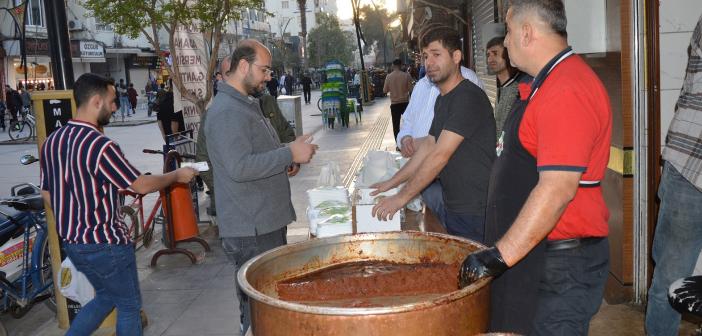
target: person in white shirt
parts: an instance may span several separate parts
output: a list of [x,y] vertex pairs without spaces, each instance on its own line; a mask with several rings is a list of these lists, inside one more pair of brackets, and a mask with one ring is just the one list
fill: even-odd
[[[415,139],[421,138],[427,136],[434,117],[434,107],[436,99],[440,93],[437,85],[432,82],[428,76],[423,76],[415,85],[411,95],[409,103],[402,117],[400,125],[400,130],[396,138],[397,143],[404,157],[408,157],[412,156],[417,148],[415,146]],[[441,186],[438,181],[434,181],[421,192],[422,199],[426,205],[438,218],[441,223],[444,223],[443,208],[443,198]],[[479,87],[484,90],[484,85],[474,71],[465,67],[461,66],[461,75],[475,84]]]

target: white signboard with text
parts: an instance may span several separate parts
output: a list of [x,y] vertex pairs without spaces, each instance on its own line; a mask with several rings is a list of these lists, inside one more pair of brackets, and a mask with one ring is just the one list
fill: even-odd
[[[173,65],[178,65],[181,80],[187,90],[193,93],[199,98],[204,98],[206,91],[207,79],[207,63],[209,59],[203,35],[199,30],[196,25],[186,27],[181,26],[176,29],[174,40],[175,53],[171,55]],[[200,120],[201,116],[195,104],[184,98],[178,89],[175,85],[173,89],[174,95],[174,112],[182,111],[186,130],[193,130],[194,139],[197,139],[197,133],[200,127]]]

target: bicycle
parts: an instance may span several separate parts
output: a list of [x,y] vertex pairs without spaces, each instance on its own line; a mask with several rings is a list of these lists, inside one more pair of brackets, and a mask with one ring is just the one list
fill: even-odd
[[[53,283],[49,250],[48,245],[48,234],[43,200],[39,188],[29,182],[14,186],[11,190],[11,197],[0,201],[0,214],[4,220],[0,224],[0,267],[0,311],[9,311],[13,317],[20,318],[26,314],[36,302],[46,301],[47,306],[55,311],[56,303],[53,299]],[[39,160],[29,155],[24,155],[21,160],[22,164],[27,165]]]
[[27,141],[31,139],[35,135],[35,131],[36,119],[27,109],[22,109],[24,110],[20,113],[21,119],[19,117],[17,120],[11,121],[9,125],[8,134],[12,140]]
[[[161,207],[162,203],[162,196],[158,197],[146,220],[144,220],[144,201],[143,203],[144,194],[139,194],[129,190],[120,190],[119,193],[124,203],[127,197],[133,198],[129,203],[120,207],[119,216],[128,228],[128,234],[132,239],[135,246],[140,240],[145,248],[149,248],[153,240],[154,227],[158,224],[163,225],[164,221],[163,211]],[[163,155],[163,151],[144,149],[142,153],[151,154],[159,154]],[[181,156],[190,159],[196,159],[193,155],[185,154]]]
[[144,194],[140,194],[127,190],[120,190],[120,196],[133,198],[129,204],[120,207],[120,217],[128,229],[128,234],[132,239],[135,246],[140,240],[145,248],[149,248],[153,240],[154,225],[163,223],[163,214],[161,210],[161,197],[158,198],[151,211],[147,220],[144,220],[144,206],[143,202]]

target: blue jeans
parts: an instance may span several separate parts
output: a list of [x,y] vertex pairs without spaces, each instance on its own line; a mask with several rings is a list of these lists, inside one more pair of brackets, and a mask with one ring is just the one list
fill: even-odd
[[702,193],[686,179],[670,164],[666,162],[664,168],[659,188],[658,195],[661,201],[657,224],[654,236],[652,254],[655,264],[652,283],[648,295],[648,304],[645,324],[648,335],[657,336],[678,335],[678,329],[681,317],[670,305],[667,298],[667,293],[670,286],[677,279],[690,276],[693,271],[702,246]]
[[127,96],[121,96],[119,97],[120,103],[120,109],[122,118],[124,118],[126,112],[126,115],[129,115],[131,110],[131,105]]
[[458,213],[445,209],[444,212],[445,220],[444,224],[448,233],[452,235],[463,237],[480,243],[484,243],[484,237],[485,215],[477,215],[465,213]]
[[445,227],[446,216],[443,198],[442,187],[438,180],[435,180],[421,192],[422,199],[426,206],[428,208],[436,215],[440,223]]
[[[235,267],[235,274],[237,274],[242,266],[250,259],[264,252],[287,244],[287,237],[286,239],[287,227],[268,233],[256,236],[236,237],[225,237],[221,238],[221,243],[224,251],[229,261]],[[240,329],[242,336],[246,333],[251,323],[251,313],[248,296],[242,291],[236,278],[235,278],[237,298],[239,302],[240,320]]]
[[135,336],[142,336],[142,330],[140,313],[141,307],[141,300],[134,248],[132,244],[124,245],[102,244],[64,244],[66,252],[78,270],[84,273],[95,289],[95,298],[83,307],[75,318],[66,334],[68,336],[78,336],[89,335],[98,328],[107,315],[116,307],[117,311],[116,335],[120,336],[124,335]]

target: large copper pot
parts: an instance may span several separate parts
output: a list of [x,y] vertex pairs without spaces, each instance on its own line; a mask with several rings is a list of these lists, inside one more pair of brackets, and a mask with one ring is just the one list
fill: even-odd
[[243,265],[238,274],[238,280],[242,289],[250,298],[252,314],[252,329],[255,336],[350,335],[401,335],[405,336],[420,335],[471,335],[485,332],[487,328],[489,305],[489,279],[484,279],[463,289],[429,300],[386,307],[350,308],[313,306],[279,300],[275,288],[277,282],[337,264],[357,261],[382,260],[404,263],[437,262],[452,264],[461,262],[467,253],[485,247],[477,243],[464,239],[442,234],[404,231],[399,232],[360,234],[310,240],[281,247],[259,255]]

